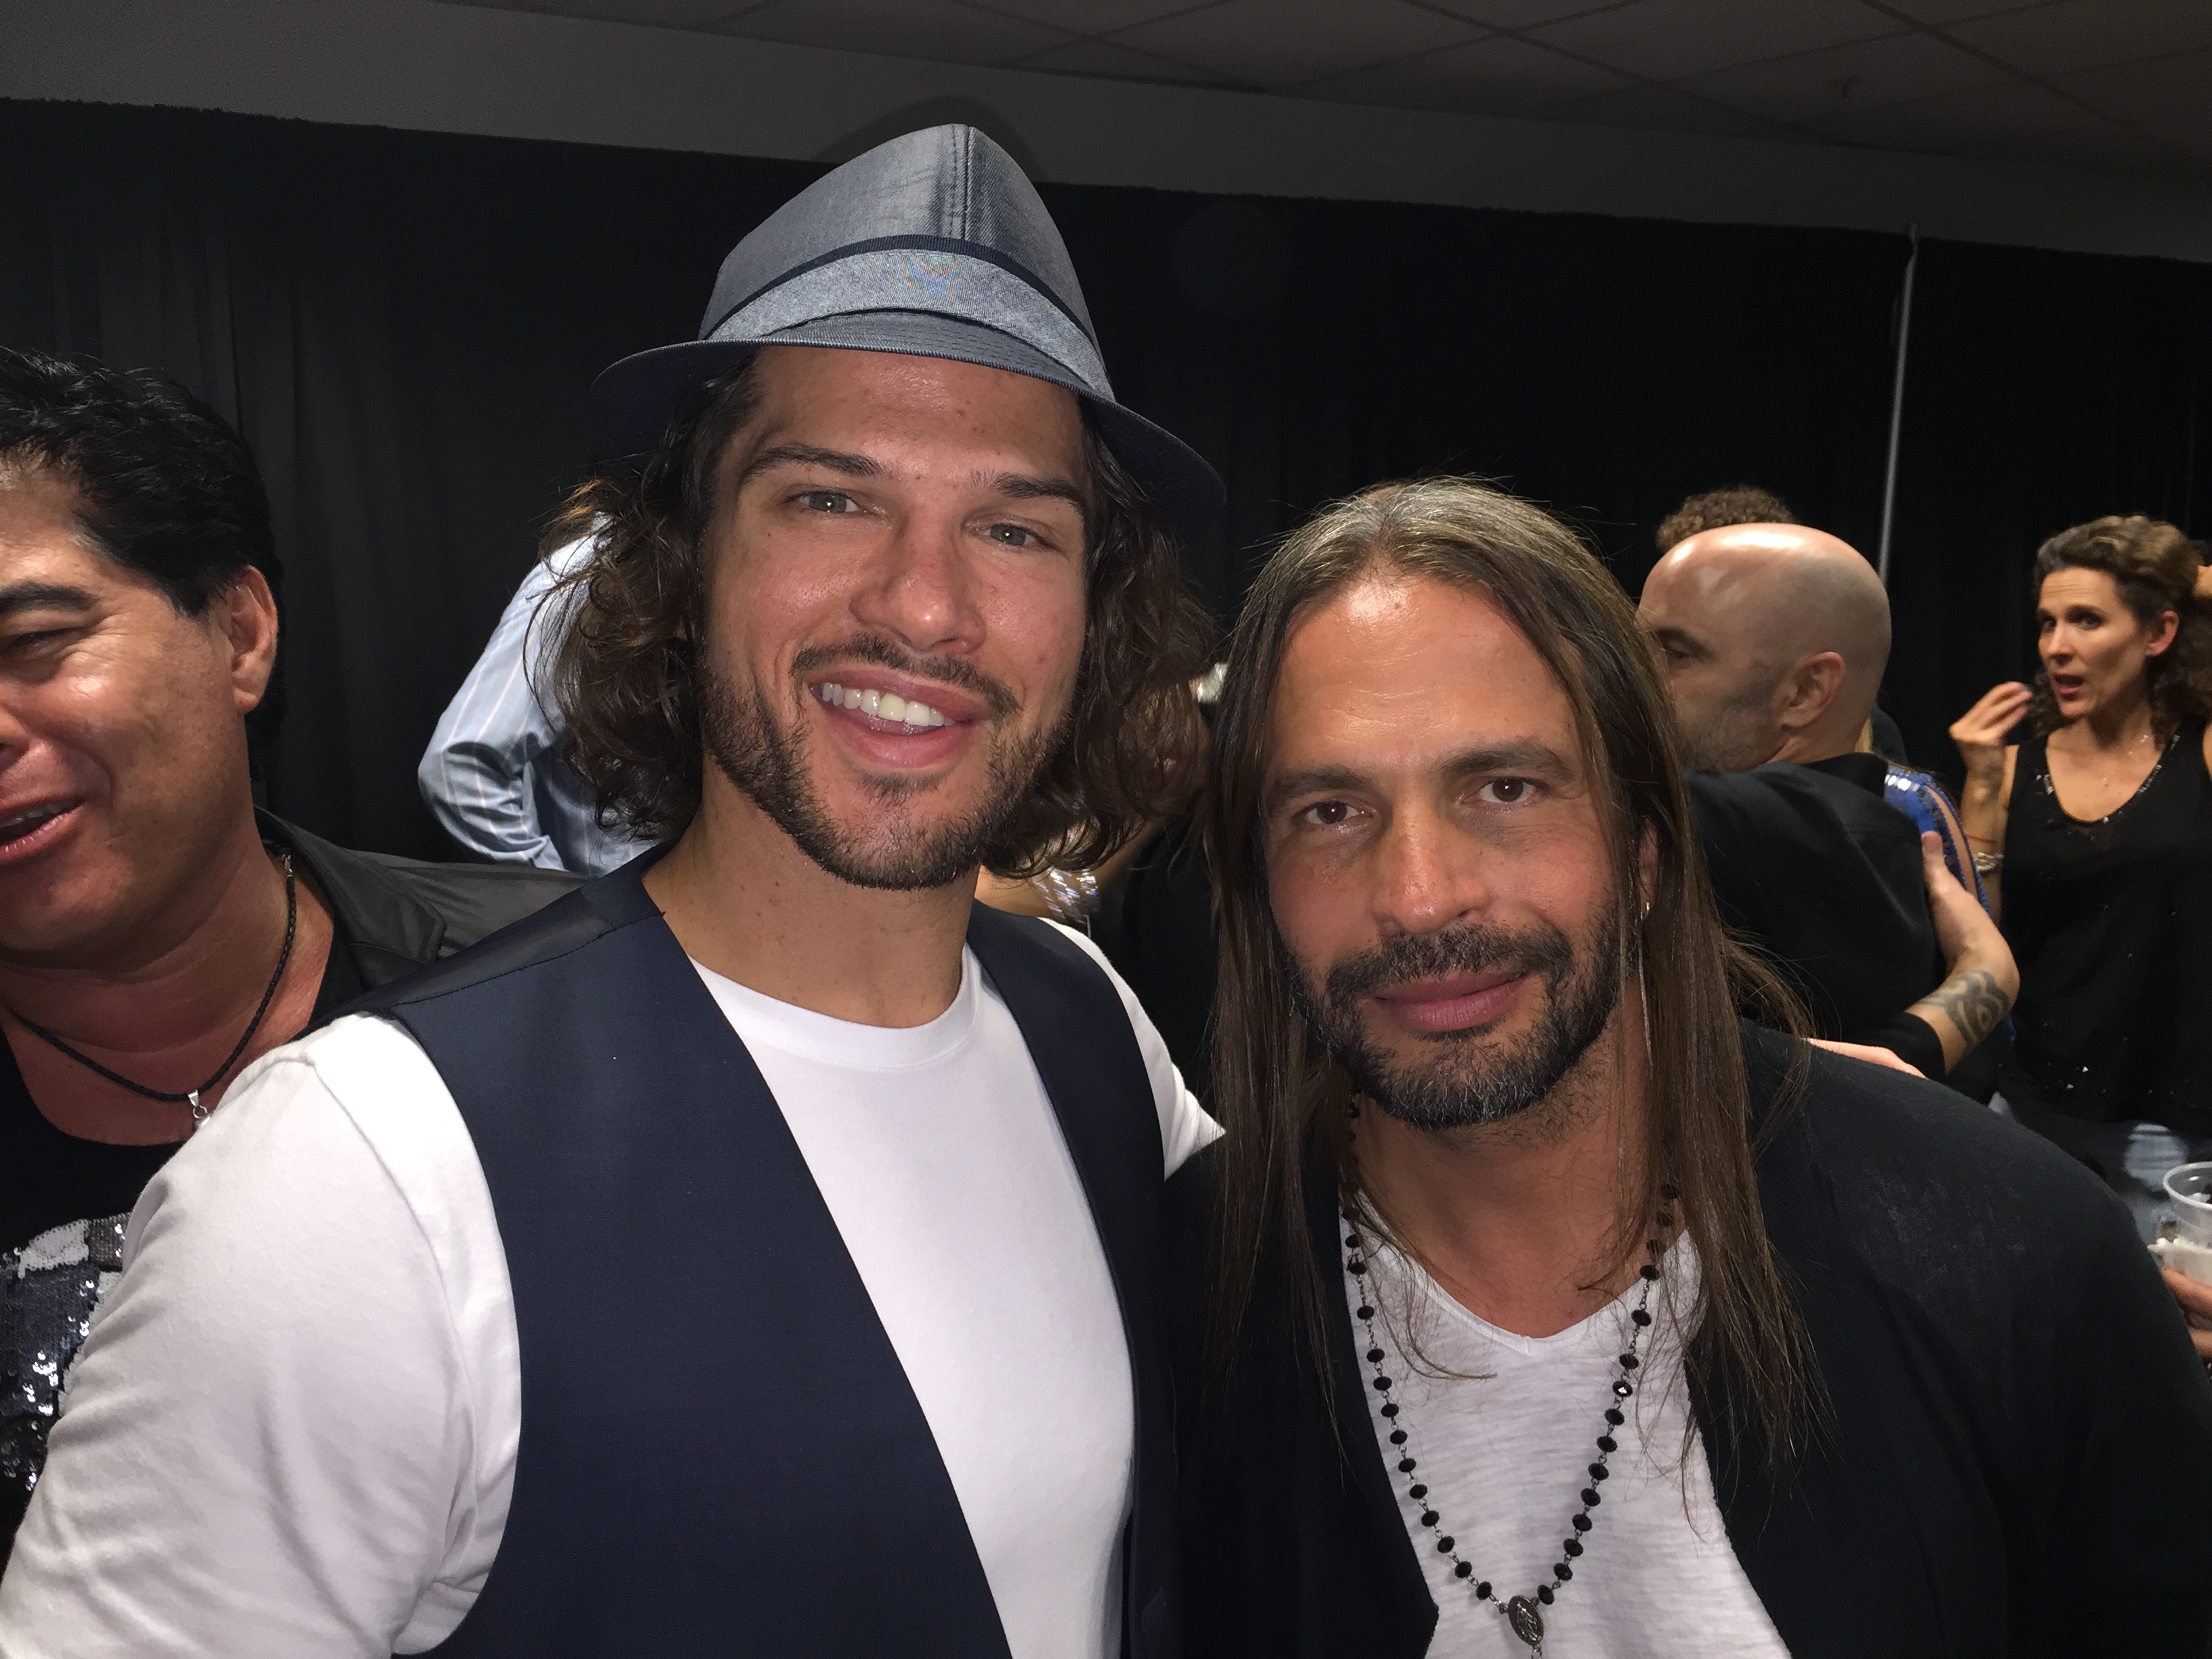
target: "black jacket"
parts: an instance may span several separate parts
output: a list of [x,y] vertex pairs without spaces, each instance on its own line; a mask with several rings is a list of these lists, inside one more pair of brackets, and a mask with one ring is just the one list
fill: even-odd
[[1686,780],[1722,918],[1776,959],[1805,996],[1818,1036],[1892,1046],[1930,1077],[1942,1076],[1942,1049],[1931,1027],[1901,1012],[1941,982],[1946,973],[1927,899],[1917,828],[1884,794],[1885,763],[1872,754],[1853,754],[1808,764],[1774,763],[1739,773],[1691,773]]
[[[1693,1385],[1693,1401],[1729,1538],[1749,1579],[1795,1659],[2014,1659],[2203,1653],[2212,1618],[2203,1564],[2212,1558],[2212,1388],[2126,1215],[2100,1183],[2051,1145],[1931,1084],[1816,1054],[1810,1086],[1784,1121],[1757,1166],[1767,1227],[1814,1346],[1832,1412],[1814,1449],[1777,1493],[1727,1436],[1724,1398]],[[1285,1276],[1273,1267],[1256,1290],[1226,1383],[1202,1373],[1198,1338],[1203,1302],[1194,1281],[1182,1287],[1179,1394],[1184,1404],[1182,1524],[1188,1653],[1198,1659],[1418,1659],[1438,1619],[1377,1449],[1341,1295],[1328,1297],[1340,1419],[1332,1425],[1289,1321]],[[1170,1183],[1175,1261],[1203,1263],[1214,1148]],[[1787,1053],[1781,1039],[1746,1028],[1755,1109],[1771,1102]],[[1326,1286],[1337,1286],[1334,1193],[1323,1180],[1310,1221]]]
[[434,863],[340,848],[265,811],[256,811],[264,839],[292,852],[302,873],[310,877],[331,905],[334,925],[333,956],[342,948],[346,960],[325,971],[326,994],[317,1002],[317,1024],[356,994],[380,987],[422,969],[530,915],[582,882],[583,877],[519,864]]

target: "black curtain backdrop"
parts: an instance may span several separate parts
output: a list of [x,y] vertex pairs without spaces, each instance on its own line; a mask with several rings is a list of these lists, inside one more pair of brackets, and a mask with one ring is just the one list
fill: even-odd
[[[275,807],[342,842],[434,858],[450,851],[416,797],[413,769],[433,725],[529,562],[539,528],[585,462],[581,399],[597,370],[626,352],[691,336],[720,258],[744,231],[820,170],[804,164],[331,126],[193,112],[0,101],[0,342],[168,369],[240,425],[268,475],[283,557],[289,717],[270,786]],[[1270,542],[1318,503],[1376,480],[1444,469],[1486,475],[1581,524],[1632,592],[1655,556],[1651,527],[1688,492],[1728,483],[1759,483],[1872,556],[1877,542],[1903,237],[1312,200],[1237,201],[1130,188],[1046,187],[1082,276],[1119,393],[1205,452],[1230,482],[1227,521],[1187,559],[1191,584],[1225,620]],[[2033,666],[2027,561],[2041,537],[2102,512],[2146,511],[2196,529],[2208,267],[1928,241],[1916,300],[1892,578],[1897,641],[1884,698],[1922,764],[1954,768],[1945,726],[1990,684]]]

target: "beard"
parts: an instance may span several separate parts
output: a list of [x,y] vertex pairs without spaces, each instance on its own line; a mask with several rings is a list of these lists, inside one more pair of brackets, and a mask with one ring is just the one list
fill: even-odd
[[[1609,1024],[1621,1000],[1623,912],[1616,902],[1599,918],[1583,957],[1556,927],[1543,926],[1516,931],[1470,926],[1395,939],[1336,963],[1316,994],[1302,973],[1292,977],[1305,1018],[1358,1090],[1390,1115],[1415,1128],[1436,1131],[1476,1127],[1509,1121],[1545,1101],[1577,1066]],[[1431,1056],[1408,1062],[1389,1054],[1375,1039],[1360,1001],[1378,990],[1411,980],[1489,970],[1528,975],[1541,980],[1547,993],[1533,1030],[1500,1052],[1485,1054],[1476,1043],[1481,1028],[1418,1035]]]
[[917,659],[875,635],[858,635],[839,647],[806,647],[794,659],[791,675],[799,697],[811,697],[805,676],[833,662],[871,662],[971,692],[987,704],[987,788],[983,799],[965,814],[933,822],[921,817],[921,803],[936,783],[896,777],[869,778],[865,787],[878,811],[865,826],[840,823],[826,810],[808,775],[806,731],[796,722],[783,722],[757,687],[744,696],[715,660],[701,662],[699,708],[702,742],[715,766],[821,868],[853,886],[915,891],[944,886],[978,869],[1019,808],[1062,738],[1068,720],[1023,738],[1006,730],[1020,705],[1011,691],[967,664],[951,659]]
[[1692,770],[1720,773],[1746,771],[1766,761],[1778,745],[1771,713],[1771,681],[1757,679],[1706,711],[1693,723],[1686,717],[1681,722],[1686,767]]

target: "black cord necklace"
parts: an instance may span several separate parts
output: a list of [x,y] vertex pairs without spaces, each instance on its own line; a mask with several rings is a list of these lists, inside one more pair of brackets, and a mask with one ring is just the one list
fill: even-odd
[[189,1103],[195,1129],[206,1121],[211,1109],[203,1105],[200,1097],[224,1077],[243,1053],[265,1017],[287,968],[295,937],[297,916],[296,878],[289,852],[277,854],[284,870],[288,910],[286,933],[278,961],[251,1022],[220,1066],[198,1087],[180,1092],[157,1091],[124,1077],[76,1049],[58,1035],[10,1009],[14,1018],[51,1046],[112,1083],[145,1097],[167,1103]]
[[[1647,1239],[1648,1261],[1638,1271],[1641,1285],[1626,1351],[1617,1358],[1620,1374],[1610,1386],[1614,1399],[1603,1413],[1605,1427],[1596,1438],[1597,1459],[1588,1465],[1588,1480],[1550,1581],[1528,1595],[1514,1595],[1501,1601],[1488,1580],[1476,1580],[1470,1585],[1475,1601],[1494,1606],[1534,1659],[1542,1659],[1544,1635],[1541,1609],[1553,1604],[1560,1588],[1573,1577],[1573,1562],[1584,1553],[1584,1539],[1595,1525],[1591,1511],[1600,1506],[1610,1456],[1619,1449],[1614,1431],[1626,1423],[1624,1407],[1636,1389],[1629,1376],[1641,1366],[1638,1346],[1653,1319],[1648,1306],[1665,1247],[1660,1237]],[[1382,1368],[1387,1356],[1374,1330],[1375,1299],[1364,1281],[1370,1270],[1370,1251],[1362,1240],[1358,1220],[1347,1205],[1343,1212],[1347,1229],[1346,1269],[1360,1299],[1354,1313],[1361,1323],[1373,1389],[1386,1397],[1379,1413],[1390,1425],[1387,1439],[1400,1452],[1395,1466],[1399,1474],[1414,1478],[1419,1463],[1408,1447],[1409,1432],[1401,1423],[1401,1404],[1388,1397],[1395,1382]],[[1449,1559],[1455,1578],[1474,1580],[1474,1567],[1457,1553],[1455,1538],[1443,1530],[1443,1522],[1425,1482],[1411,1478],[1407,1494],[1422,1506],[1419,1520],[1433,1537],[1436,1551]],[[1654,1218],[1661,1232],[1674,1224],[1670,1205],[1678,1195],[1672,1186],[1659,1188],[1662,1206]]]

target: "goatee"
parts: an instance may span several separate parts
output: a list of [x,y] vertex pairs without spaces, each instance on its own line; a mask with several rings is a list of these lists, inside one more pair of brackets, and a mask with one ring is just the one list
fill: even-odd
[[[1292,975],[1302,1012],[1316,1035],[1360,1091],[1391,1116],[1425,1131],[1460,1129],[1503,1122],[1546,1101],[1601,1035],[1621,1003],[1623,915],[1616,903],[1594,926],[1586,956],[1580,957],[1565,933],[1547,924],[1520,930],[1472,926],[1394,939],[1334,963],[1316,995],[1303,973]],[[1534,977],[1547,989],[1544,1006],[1533,1030],[1500,1052],[1486,1053],[1478,1046],[1482,1028],[1419,1035],[1435,1056],[1425,1063],[1399,1060],[1374,1041],[1362,1000],[1379,990],[1409,981],[1489,971]]]
[[914,657],[874,635],[858,635],[838,647],[811,647],[797,654],[791,674],[799,696],[811,697],[804,677],[830,663],[868,662],[967,690],[985,702],[988,787],[983,800],[965,814],[935,823],[910,823],[905,809],[925,797],[933,784],[892,777],[869,780],[868,790],[882,814],[861,827],[837,823],[827,811],[808,778],[806,730],[799,724],[784,725],[757,688],[743,696],[717,662],[702,661],[699,681],[699,711],[703,744],[714,764],[821,868],[852,885],[880,890],[917,890],[945,886],[980,867],[1054,751],[1066,726],[1039,730],[1024,739],[1001,734],[1020,705],[1004,686],[957,659]]

